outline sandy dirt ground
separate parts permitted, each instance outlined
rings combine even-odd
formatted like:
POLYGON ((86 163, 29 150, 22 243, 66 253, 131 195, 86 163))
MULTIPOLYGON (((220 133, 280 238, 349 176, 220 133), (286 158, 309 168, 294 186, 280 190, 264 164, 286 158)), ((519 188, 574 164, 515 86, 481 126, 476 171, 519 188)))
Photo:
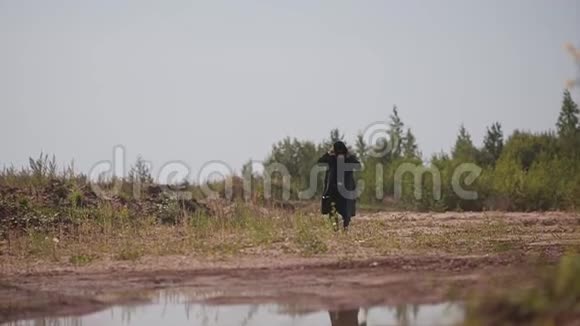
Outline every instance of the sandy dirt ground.
POLYGON ((44 316, 75 315, 96 311, 115 304, 135 302, 146 302, 151 294, 160 289, 180 289, 190 295, 193 301, 213 303, 267 303, 272 302, 299 305, 306 309, 331 309, 390 304, 442 302, 451 298, 460 300, 490 288, 518 284, 523 286, 532 281, 541 266, 555 263, 562 254, 580 244, 579 215, 563 213, 460 213, 421 214, 415 213, 368 213, 357 217, 357 223, 379 219, 408 221, 399 231, 403 233, 421 228, 436 232, 438 228, 447 228, 480 220, 491 215, 507 223, 533 228, 534 237, 519 239, 526 245, 495 252, 471 255, 423 251, 350 259, 329 255, 306 257, 287 255, 251 255, 210 260, 197 257, 179 256, 143 257, 136 262, 101 261, 82 267, 74 267, 64 264, 2 262, 0 278, 0 322, 44 316))

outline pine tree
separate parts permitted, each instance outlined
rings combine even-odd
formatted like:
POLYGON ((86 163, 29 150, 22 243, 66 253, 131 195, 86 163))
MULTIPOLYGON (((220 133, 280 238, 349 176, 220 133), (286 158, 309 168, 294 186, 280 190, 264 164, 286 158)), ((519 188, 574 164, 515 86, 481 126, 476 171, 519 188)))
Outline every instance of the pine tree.
POLYGON ((465 128, 463 124, 460 127, 459 133, 452 151, 452 155, 453 159, 457 159, 466 161, 470 161, 475 159, 476 154, 476 150, 471 139, 470 135, 465 128))
POLYGON ((153 183, 153 179, 150 171, 149 164, 140 156, 138 156, 135 165, 131 169, 129 173, 129 181, 133 183, 138 182, 145 185, 153 183))
POLYGON ((501 124, 498 122, 496 122, 491 125, 492 126, 487 128, 487 132, 484 138, 484 160, 483 158, 485 164, 495 165, 500 156, 503 149, 504 141, 503 132, 501 128, 501 124))
POLYGON ((363 134, 359 133, 357 136, 355 145, 355 149, 356 153, 360 160, 365 160, 368 149, 368 145, 367 145, 365 140, 363 134))
POLYGON ((404 137, 403 134, 403 130, 404 124, 400 118, 398 112, 396 104, 393 108, 393 112, 390 116, 390 120, 389 127, 390 125, 389 134, 390 140, 392 148, 391 152, 391 156, 395 159, 401 157, 401 152, 402 142, 404 137))
POLYGON ((566 138, 574 136, 580 132, 579 117, 580 111, 576 103, 572 99, 569 90, 564 90, 564 97, 562 103, 561 111, 556 126, 557 124, 558 135, 562 138, 566 138))
POLYGON ((245 180, 246 179, 250 180, 253 176, 254 173, 252 165, 252 161, 250 158, 242 167, 242 172, 241 170, 242 176, 245 180))
POLYGON ((412 132, 410 128, 408 128, 406 134, 404 138, 402 147, 403 151, 403 154, 405 158, 419 158, 420 154, 418 150, 418 146, 416 142, 416 139, 412 132))
POLYGON ((332 129, 330 133, 330 140, 332 144, 333 144, 338 141, 344 141, 344 134, 341 134, 338 128, 334 128, 336 129, 332 129))
POLYGON ((332 149, 333 144, 338 141, 343 141, 344 143, 344 134, 341 134, 340 130, 337 128, 335 128, 330 131, 329 138, 323 141, 323 145, 324 151, 325 152, 331 149, 332 149))

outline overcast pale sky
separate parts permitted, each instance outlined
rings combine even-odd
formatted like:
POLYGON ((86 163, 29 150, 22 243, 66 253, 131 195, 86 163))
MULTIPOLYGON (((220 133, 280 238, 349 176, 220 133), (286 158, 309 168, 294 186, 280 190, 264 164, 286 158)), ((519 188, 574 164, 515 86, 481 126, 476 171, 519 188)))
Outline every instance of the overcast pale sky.
MULTIPOLYGON (((176 159, 189 163, 194 172, 207 160, 223 160, 239 170, 246 159, 264 159, 274 142, 288 136, 319 141, 327 136, 331 128, 338 127, 345 132, 350 143, 367 124, 386 119, 395 103, 405 124, 411 127, 425 156, 451 147, 462 122, 480 144, 485 128, 497 119, 508 133, 516 128, 537 131, 554 128, 566 79, 573 79, 579 69, 562 47, 568 41, 580 48, 580 0, 456 1, 126 1, 111 0, 87 1, 52 1, 0 0, 0 164, 22 165, 41 151, 55 154, 60 162, 74 159, 77 167, 85 172, 98 161, 111 159, 113 146, 123 145, 131 162, 138 153, 157 166, 176 159)), ((572 92, 576 102, 580 92, 572 92)))

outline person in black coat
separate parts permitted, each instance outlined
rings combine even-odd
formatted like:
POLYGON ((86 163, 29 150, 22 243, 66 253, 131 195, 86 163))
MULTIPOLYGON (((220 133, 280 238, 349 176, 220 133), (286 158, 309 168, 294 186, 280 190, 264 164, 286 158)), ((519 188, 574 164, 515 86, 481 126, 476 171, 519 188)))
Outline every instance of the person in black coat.
POLYGON ((356 215, 356 185, 353 174, 353 171, 360 168, 360 163, 356 157, 348 152, 346 145, 342 141, 338 141, 333 144, 333 148, 329 152, 324 154, 318 161, 319 164, 327 165, 324 184, 324 188, 321 207, 322 214, 329 214, 329 217, 337 219, 336 213, 340 214, 343 220, 343 224, 345 231, 348 227, 352 216, 356 215))

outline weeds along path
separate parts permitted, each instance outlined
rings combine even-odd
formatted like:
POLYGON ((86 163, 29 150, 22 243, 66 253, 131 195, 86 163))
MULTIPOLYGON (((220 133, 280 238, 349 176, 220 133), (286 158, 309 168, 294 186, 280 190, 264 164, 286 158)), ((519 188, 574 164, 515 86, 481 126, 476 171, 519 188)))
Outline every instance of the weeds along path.
POLYGON ((146 300, 158 289, 184 292, 196 300, 218 303, 242 303, 275 302, 307 305, 311 309, 362 305, 435 302, 449 299, 450 293, 460 299, 473 291, 533 280, 538 265, 553 264, 563 253, 580 248, 579 215, 563 213, 529 214, 517 213, 363 213, 355 219, 349 233, 334 233, 326 220, 311 214, 276 216, 266 220, 247 218, 234 224, 224 221, 194 226, 140 226, 134 229, 126 225, 113 237, 111 233, 98 239, 93 225, 84 225, 85 229, 53 241, 53 234, 12 237, 9 251, 6 242, 2 244, 2 259, 0 279, 0 321, 51 314, 82 313, 100 309, 112 304, 146 300))

